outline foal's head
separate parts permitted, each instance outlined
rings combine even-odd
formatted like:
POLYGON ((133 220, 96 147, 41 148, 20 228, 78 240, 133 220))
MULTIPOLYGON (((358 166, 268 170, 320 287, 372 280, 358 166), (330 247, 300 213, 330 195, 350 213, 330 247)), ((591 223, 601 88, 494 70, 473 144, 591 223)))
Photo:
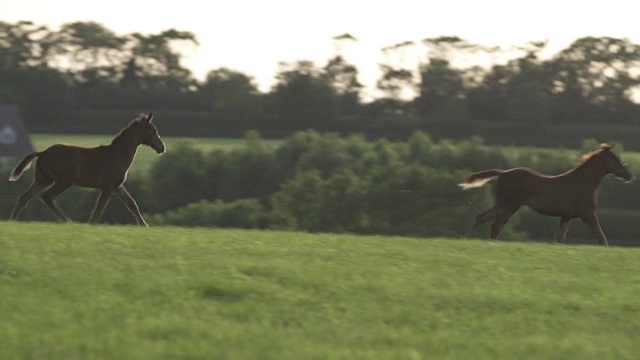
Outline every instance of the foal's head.
POLYGON ((604 143, 605 144, 601 144, 600 149, 583 156, 583 161, 596 160, 601 161, 607 174, 612 174, 616 177, 626 181, 631 181, 632 176, 627 167, 622 162, 618 155, 615 154, 612 150, 612 145, 604 143))
POLYGON ((148 113, 150 114, 143 115, 140 119, 135 121, 130 124, 129 129, 134 132, 137 136, 139 143, 150 147, 155 150, 159 154, 165 153, 165 145, 161 139, 155 126, 152 122, 153 118, 153 113, 148 113))

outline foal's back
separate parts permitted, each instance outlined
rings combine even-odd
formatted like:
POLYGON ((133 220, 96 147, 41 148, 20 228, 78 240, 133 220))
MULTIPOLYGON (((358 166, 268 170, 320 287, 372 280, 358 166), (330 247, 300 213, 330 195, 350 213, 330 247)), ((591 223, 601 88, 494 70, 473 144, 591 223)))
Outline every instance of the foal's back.
POLYGON ((124 159, 119 159, 113 152, 110 146, 84 147, 65 144, 55 144, 43 151, 37 160, 36 165, 44 174, 55 182, 84 187, 99 188, 110 185, 116 186, 124 182, 127 169, 132 164, 124 159))
POLYGON ((497 180, 496 189, 498 201, 512 208, 526 205, 543 214, 553 216, 578 216, 573 209, 579 202, 586 206, 592 201, 592 194, 584 191, 581 186, 572 179, 572 172, 567 172, 560 175, 549 176, 528 168, 515 168, 503 172, 497 180))

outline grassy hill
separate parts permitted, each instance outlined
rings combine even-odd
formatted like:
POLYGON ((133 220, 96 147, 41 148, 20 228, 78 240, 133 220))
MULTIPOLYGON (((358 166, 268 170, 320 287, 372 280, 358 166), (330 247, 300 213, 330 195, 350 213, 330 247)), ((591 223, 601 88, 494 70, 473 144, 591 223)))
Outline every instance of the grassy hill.
POLYGON ((497 242, 474 240, 423 239, 309 234, 291 232, 101 226, 0 222, 0 314, 0 358, 93 359, 504 359, 633 359, 640 353, 640 317, 640 249, 497 242))

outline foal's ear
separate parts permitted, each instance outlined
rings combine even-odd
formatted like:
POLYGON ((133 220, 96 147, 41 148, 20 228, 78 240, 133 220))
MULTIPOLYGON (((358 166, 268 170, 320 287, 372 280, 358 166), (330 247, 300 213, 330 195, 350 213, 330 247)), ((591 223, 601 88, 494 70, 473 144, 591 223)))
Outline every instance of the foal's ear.
POLYGON ((149 112, 145 119, 146 122, 149 123, 153 120, 153 115, 150 111, 150 114, 149 112))

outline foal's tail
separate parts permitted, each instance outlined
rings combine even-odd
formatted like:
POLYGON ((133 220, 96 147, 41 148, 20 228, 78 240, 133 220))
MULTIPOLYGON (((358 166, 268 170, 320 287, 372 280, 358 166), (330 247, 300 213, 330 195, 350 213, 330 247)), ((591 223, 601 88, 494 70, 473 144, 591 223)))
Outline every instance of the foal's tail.
POLYGON ((461 189, 466 190, 472 188, 480 187, 484 185, 492 180, 496 179, 504 170, 495 169, 493 170, 488 170, 479 172, 472 174, 465 179, 463 183, 458 185, 463 188, 461 189))
POLYGON ((25 170, 26 171, 30 166, 32 161, 37 157, 42 154, 39 152, 34 152, 25 156, 16 166, 12 171, 9 177, 9 181, 15 181, 19 179, 25 170))

